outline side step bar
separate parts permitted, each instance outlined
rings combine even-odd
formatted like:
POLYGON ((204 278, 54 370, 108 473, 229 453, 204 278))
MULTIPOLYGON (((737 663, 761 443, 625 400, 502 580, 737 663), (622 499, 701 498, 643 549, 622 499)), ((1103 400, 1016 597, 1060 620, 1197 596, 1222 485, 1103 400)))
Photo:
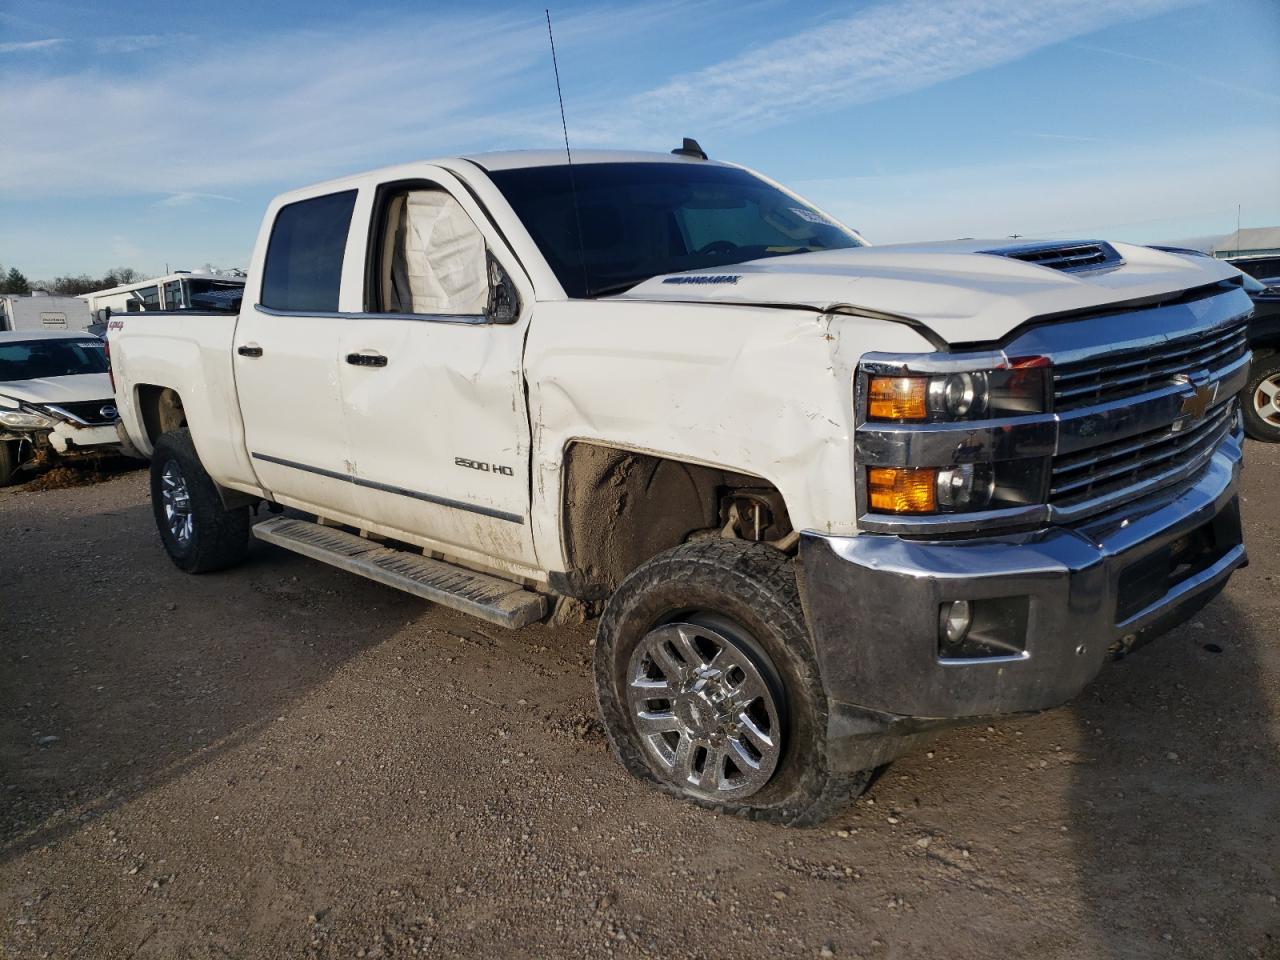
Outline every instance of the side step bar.
POLYGON ((258 539, 505 627, 518 628, 541 619, 547 612, 547 599, 514 583, 402 550, 393 549, 342 530, 295 518, 277 517, 256 524, 252 529, 258 539))

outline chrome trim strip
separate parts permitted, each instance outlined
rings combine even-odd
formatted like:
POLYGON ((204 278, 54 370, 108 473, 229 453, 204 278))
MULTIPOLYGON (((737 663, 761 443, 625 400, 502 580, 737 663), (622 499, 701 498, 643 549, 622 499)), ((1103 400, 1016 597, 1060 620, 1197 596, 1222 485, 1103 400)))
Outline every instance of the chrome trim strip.
POLYGON ((1024 650, 1016 654, 999 656, 972 658, 938 658, 938 662, 943 668, 958 667, 968 667, 992 664, 1008 664, 1028 660, 1031 656, 1030 652, 1024 650))
POLYGON ((398 320, 421 321, 470 325, 487 325, 493 323, 487 315, 451 314, 376 313, 364 312, 320 311, 301 311, 283 310, 267 307, 261 304, 254 304, 254 310, 264 315, 282 317, 306 317, 361 320, 398 320))
POLYGON ((866 422, 855 428, 855 448, 857 460, 864 465, 907 466, 945 466, 951 464, 1052 455, 1057 447, 1058 424, 1052 414, 1035 414, 1025 417, 956 423, 901 424, 866 422))
MULTIPOLYGON (((1050 518, 1050 507, 1041 503, 1019 507, 963 513, 916 515, 893 515, 864 512, 858 517, 858 528, 862 531, 910 536, 926 536, 937 534, 970 533, 989 530, 995 532, 1007 528, 1030 527, 1044 525, 1050 518)), ((859 496, 859 506, 864 508, 863 496, 859 496)))
POLYGON ((251 452, 252 459, 271 463, 338 480, 346 481, 358 486, 408 497, 442 506, 458 509, 505 521, 523 525, 525 519, 520 515, 474 504, 449 499, 392 485, 357 477, 256 452, 251 452))

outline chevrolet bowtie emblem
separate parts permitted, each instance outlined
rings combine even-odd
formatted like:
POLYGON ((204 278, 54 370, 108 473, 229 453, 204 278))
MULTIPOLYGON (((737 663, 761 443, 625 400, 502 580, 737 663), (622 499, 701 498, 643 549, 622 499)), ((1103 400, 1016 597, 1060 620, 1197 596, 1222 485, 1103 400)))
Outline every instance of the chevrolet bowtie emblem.
POLYGON ((1188 386, 1192 392, 1184 394, 1180 412, 1181 416, 1195 419, 1202 418, 1216 399, 1219 385, 1217 382, 1195 385, 1187 381, 1188 386))

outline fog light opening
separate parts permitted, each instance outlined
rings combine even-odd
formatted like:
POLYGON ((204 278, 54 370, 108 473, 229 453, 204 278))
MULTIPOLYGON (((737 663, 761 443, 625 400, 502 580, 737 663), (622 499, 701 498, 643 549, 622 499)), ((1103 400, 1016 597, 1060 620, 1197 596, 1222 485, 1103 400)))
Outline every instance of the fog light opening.
POLYGON ((1030 597, 1020 596, 942 601, 938 607, 937 646, 941 663, 970 663, 983 660, 1027 659, 1028 655, 1026 647, 1030 607, 1030 597))
POLYGON ((939 619, 939 632, 940 638, 945 645, 956 646, 964 642, 972 625, 972 610, 969 600, 956 600, 943 603, 940 608, 939 619))

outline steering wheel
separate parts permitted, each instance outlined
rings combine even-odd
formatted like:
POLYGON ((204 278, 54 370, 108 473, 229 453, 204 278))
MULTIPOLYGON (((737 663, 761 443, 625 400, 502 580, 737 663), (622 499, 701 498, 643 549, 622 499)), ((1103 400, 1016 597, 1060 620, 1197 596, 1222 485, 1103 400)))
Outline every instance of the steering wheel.
POLYGON ((726 254, 731 253, 739 249, 739 245, 727 240, 719 239, 710 242, 697 249, 694 255, 699 255, 717 253, 726 254))

